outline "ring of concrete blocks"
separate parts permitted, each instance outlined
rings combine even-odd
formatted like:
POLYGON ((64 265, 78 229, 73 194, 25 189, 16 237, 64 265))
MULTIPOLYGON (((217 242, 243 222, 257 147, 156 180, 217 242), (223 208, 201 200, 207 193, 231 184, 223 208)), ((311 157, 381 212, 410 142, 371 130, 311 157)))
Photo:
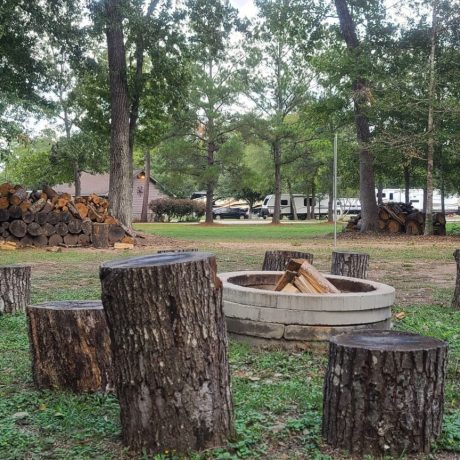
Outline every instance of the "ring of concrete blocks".
POLYGON ((394 287, 371 281, 331 275, 325 276, 343 292, 339 294, 292 294, 272 291, 274 285, 283 272, 257 271, 245 271, 218 274, 223 283, 223 306, 227 321, 228 332, 238 338, 255 338, 288 341, 327 341, 332 335, 363 329, 389 329, 391 325, 391 310, 395 297, 394 287))

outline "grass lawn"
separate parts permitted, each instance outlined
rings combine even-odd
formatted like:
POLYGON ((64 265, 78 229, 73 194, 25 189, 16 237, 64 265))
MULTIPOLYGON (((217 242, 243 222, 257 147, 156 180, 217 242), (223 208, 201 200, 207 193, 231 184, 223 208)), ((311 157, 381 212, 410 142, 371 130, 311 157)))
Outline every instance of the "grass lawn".
MULTIPOLYGON (((331 451, 320 439, 323 376, 327 357, 318 353, 301 352, 259 351, 237 343, 231 343, 230 355, 237 438, 224 448, 191 457, 195 459, 345 459, 347 453, 331 451)), ((121 446, 117 401, 115 397, 104 395, 74 395, 64 392, 39 392, 33 389, 25 317, 21 315, 0 317, 0 460, 44 459, 145 459, 149 457, 132 455, 121 446)), ((39 250, 28 250, 0 253, 1 263, 31 263, 33 267, 32 301, 99 298, 100 292, 98 267, 101 261, 145 253, 170 246, 196 247, 216 252, 220 271, 260 267, 264 251, 270 249, 296 249, 314 252, 317 267, 326 271, 330 266, 330 253, 332 249, 331 227, 326 224, 289 224, 276 227, 260 225, 224 225, 213 227, 182 224, 147 224, 148 231, 169 238, 150 248, 137 249, 133 252, 65 250, 61 253, 51 253, 39 250)), ((444 424, 444 429, 431 458, 449 460, 460 459, 460 312, 450 309, 455 273, 452 252, 460 243, 454 238, 344 238, 339 240, 339 248, 366 251, 371 255, 370 278, 394 285, 398 291, 395 312, 405 312, 405 318, 395 321, 396 328, 434 336, 448 341, 450 345, 444 424)), ((170 454, 155 459, 176 458, 170 454)))

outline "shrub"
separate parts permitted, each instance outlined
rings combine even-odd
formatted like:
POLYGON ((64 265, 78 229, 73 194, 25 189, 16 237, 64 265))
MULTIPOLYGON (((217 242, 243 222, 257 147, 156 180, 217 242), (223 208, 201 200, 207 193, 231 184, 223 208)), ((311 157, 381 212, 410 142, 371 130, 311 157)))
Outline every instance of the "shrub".
POLYGON ((180 221, 186 220, 187 221, 199 220, 205 213, 205 207, 204 203, 193 200, 187 199, 159 198, 160 199, 155 199, 150 202, 149 206, 153 213, 155 221, 163 221, 166 217, 170 220, 174 218, 180 221))

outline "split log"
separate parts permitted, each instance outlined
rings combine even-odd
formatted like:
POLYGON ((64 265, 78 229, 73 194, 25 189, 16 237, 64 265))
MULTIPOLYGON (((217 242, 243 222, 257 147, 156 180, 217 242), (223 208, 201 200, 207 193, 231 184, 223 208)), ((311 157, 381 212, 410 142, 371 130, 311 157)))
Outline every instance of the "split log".
POLYGON ((31 266, 27 265, 14 265, 10 266, 0 266, 0 313, 15 313, 25 311, 26 306, 30 303, 31 275, 31 266))
POLYGON ((29 210, 34 213, 38 212, 42 210, 46 204, 47 200, 43 198, 41 198, 38 200, 30 206, 29 210))
POLYGON ((29 210, 32 203, 28 200, 26 200, 19 204, 19 206, 24 214, 26 212, 29 210))
POLYGON ((32 359, 33 380, 37 389, 59 389, 77 392, 111 391, 113 387, 113 379, 109 335, 104 311, 100 301, 62 301, 41 304, 27 307, 27 313, 32 359))
POLYGON ((73 219, 68 223, 68 227, 69 233, 73 234, 77 234, 81 233, 82 229, 82 221, 78 219, 73 219))
POLYGON ((28 224, 32 223, 35 219, 35 214, 29 211, 27 211, 22 214, 22 220, 27 224, 28 224))
POLYGON ((9 201, 8 196, 4 196, 0 197, 0 209, 4 209, 8 208, 10 204, 9 201))
POLYGON ((9 229, 10 233, 14 236, 18 238, 21 238, 25 236, 27 232, 27 225, 24 221, 20 220, 14 220, 10 222, 9 229))
POLYGON ((322 432, 328 444, 335 448, 345 449, 352 455, 373 455, 379 458, 389 455, 395 458, 404 455, 429 452, 431 443, 440 435, 442 425, 444 386, 446 371, 447 344, 442 341, 409 333, 385 331, 368 331, 360 333, 340 335, 330 338, 329 363, 324 387, 323 418, 322 432))
POLYGON ((296 251, 266 251, 264 259, 262 269, 264 271, 282 271, 286 270, 287 265, 291 259, 303 259, 308 260, 312 265, 313 261, 313 254, 309 253, 302 252, 296 251))
POLYGON ((10 217, 10 220, 17 219, 21 219, 23 214, 22 210, 20 207, 12 205, 8 209, 10 217))
POLYGON ((64 235, 68 234, 68 227, 66 223, 60 222, 55 225, 56 233, 61 236, 66 236, 64 235))
POLYGON ((369 255, 364 253, 353 253, 342 251, 333 251, 332 256, 331 274, 336 275, 356 278, 367 279, 367 272, 369 264, 369 255))
POLYGON ((384 220, 382 221, 387 221, 390 217, 390 216, 386 209, 382 208, 379 208, 378 215, 379 219, 384 220))
POLYGON ((23 188, 22 187, 18 187, 9 197, 9 201, 11 205, 19 206, 23 201, 27 199, 28 195, 27 191, 23 188))
POLYGON ((9 192, 13 187, 13 186, 11 183, 7 182, 0 184, 0 196, 7 196, 9 192))
POLYGON ((58 193, 48 185, 44 185, 42 189, 43 192, 47 195, 48 199, 52 200, 52 199, 58 195, 58 193))
POLYGON ((125 444, 134 450, 155 453, 174 450, 179 456, 193 450, 202 450, 224 445, 233 433, 233 420, 227 352, 227 335, 222 303, 222 284, 216 274, 216 262, 214 256, 207 253, 195 252, 178 254, 162 254, 104 263, 101 267, 102 299, 111 335, 116 390, 121 410, 122 437, 125 444))
POLYGON ((77 234, 73 234, 69 233, 63 237, 63 242, 65 245, 72 246, 77 246, 79 243, 79 235, 77 234))
POLYGON ((53 225, 54 225, 60 222, 61 220, 61 213, 57 211, 51 211, 47 216, 47 222, 53 225))
POLYGON ((109 248, 109 224, 93 223, 92 228, 91 240, 93 247, 98 248, 109 248))
POLYGON ((406 221, 406 234, 411 235, 420 235, 422 232, 420 224, 415 220, 406 221))
POLYGON ((43 229, 38 223, 34 222, 31 223, 27 225, 27 232, 32 236, 36 236, 44 234, 43 233, 43 229))
POLYGON ((8 209, 6 209, 0 208, 0 222, 7 222, 9 219, 9 213, 8 209))
POLYGON ((48 244, 50 246, 58 246, 63 243, 63 239, 62 236, 56 233, 57 234, 54 234, 49 237, 48 244))
POLYGON ((393 234, 398 233, 401 231, 401 223, 394 219, 389 219, 387 222, 387 230, 391 233, 393 234))
POLYGON ((75 204, 75 207, 78 212, 79 215, 82 220, 85 219, 88 215, 88 208, 86 205, 86 204, 80 202, 75 204))
MULTIPOLYGON (((304 277, 310 286, 318 293, 331 293, 336 294, 341 292, 329 281, 315 268, 307 261, 303 263, 298 272, 299 278, 304 277)), ((298 286, 295 284, 296 288, 298 286)))

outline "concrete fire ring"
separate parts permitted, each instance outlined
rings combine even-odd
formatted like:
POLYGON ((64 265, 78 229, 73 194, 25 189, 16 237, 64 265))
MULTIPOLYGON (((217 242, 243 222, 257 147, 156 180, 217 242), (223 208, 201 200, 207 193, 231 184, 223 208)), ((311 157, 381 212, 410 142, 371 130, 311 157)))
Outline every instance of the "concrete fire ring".
POLYGON ((365 329, 391 329, 391 310, 395 297, 394 287, 372 281, 332 275, 326 275, 327 279, 343 292, 339 294, 297 294, 274 292, 274 286, 283 272, 257 271, 242 271, 218 274, 223 284, 223 306, 227 321, 227 329, 231 336, 239 340, 262 346, 273 345, 285 348, 309 348, 316 343, 325 343, 333 335, 365 329))

